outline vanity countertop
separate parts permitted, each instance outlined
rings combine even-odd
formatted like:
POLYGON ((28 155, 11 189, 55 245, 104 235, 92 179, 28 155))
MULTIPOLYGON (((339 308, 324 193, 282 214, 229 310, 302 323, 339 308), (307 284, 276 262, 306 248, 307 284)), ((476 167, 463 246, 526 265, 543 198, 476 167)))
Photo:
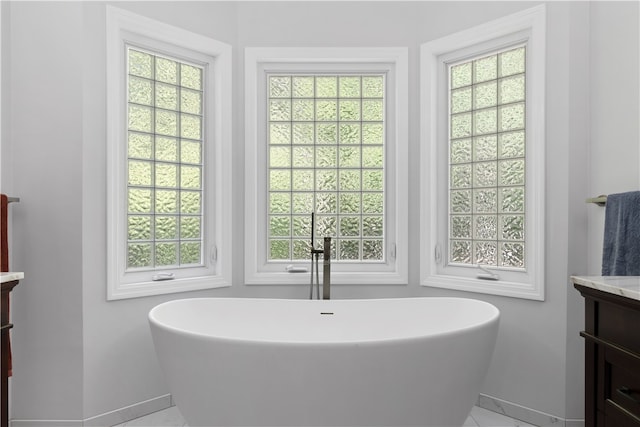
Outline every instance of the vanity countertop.
POLYGON ((571 276, 572 283, 602 291, 636 300, 640 300, 640 276, 571 276))
POLYGON ((24 273, 22 272, 4 272, 0 273, 0 283, 4 283, 22 279, 24 278, 24 273))

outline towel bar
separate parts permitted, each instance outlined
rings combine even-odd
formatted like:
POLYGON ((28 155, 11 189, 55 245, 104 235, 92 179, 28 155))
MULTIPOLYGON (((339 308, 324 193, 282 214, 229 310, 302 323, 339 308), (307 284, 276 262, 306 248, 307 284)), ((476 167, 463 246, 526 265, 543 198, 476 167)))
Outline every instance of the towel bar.
POLYGON ((599 206, 605 206, 606 204, 607 196, 605 195, 599 195, 601 196, 586 199, 586 203, 594 203, 598 205, 599 206))
POLYGON ((7 202, 10 203, 16 202, 20 202, 20 198, 16 197, 7 197, 7 202))

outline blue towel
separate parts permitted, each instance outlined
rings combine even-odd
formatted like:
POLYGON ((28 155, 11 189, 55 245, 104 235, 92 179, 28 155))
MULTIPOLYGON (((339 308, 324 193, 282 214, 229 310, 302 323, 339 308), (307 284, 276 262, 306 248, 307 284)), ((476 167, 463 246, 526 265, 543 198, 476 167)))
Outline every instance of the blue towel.
POLYGON ((629 192, 609 195, 606 202, 602 268, 602 276, 633 276, 640 275, 640 191, 629 192))

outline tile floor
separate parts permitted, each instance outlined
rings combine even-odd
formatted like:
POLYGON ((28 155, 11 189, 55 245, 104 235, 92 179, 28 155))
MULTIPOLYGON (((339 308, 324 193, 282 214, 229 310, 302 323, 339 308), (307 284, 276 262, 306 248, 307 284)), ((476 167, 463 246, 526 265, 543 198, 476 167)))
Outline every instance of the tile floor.
MULTIPOLYGON (((188 427, 177 408, 174 406, 167 409, 160 411, 151 414, 113 427, 188 427)), ((534 426, 476 406, 472 410, 463 427, 534 427, 534 426)))

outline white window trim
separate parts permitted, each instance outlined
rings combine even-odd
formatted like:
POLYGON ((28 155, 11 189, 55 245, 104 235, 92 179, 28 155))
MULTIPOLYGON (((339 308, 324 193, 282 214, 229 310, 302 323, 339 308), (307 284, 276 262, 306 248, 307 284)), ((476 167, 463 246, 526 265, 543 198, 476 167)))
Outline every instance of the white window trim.
POLYGON ((408 284, 407 210, 408 202, 407 184, 408 140, 408 48, 245 48, 245 267, 245 283, 250 285, 257 284, 309 284, 309 274, 292 274, 285 271, 286 264, 266 263, 266 216, 262 214, 266 208, 265 188, 260 186, 266 173, 266 159, 265 128, 260 125, 266 107, 258 105, 258 91, 264 88, 264 75, 269 71, 291 72, 302 71, 318 72, 323 71, 340 73, 347 69, 354 71, 381 71, 394 76, 393 90, 386 93, 387 103, 392 105, 392 118, 387 120, 387 140, 393 140, 393 150, 386 148, 385 163, 394 162, 395 174, 387 179, 385 193, 394 197, 395 217, 391 223, 385 214, 385 231, 394 238, 386 242, 385 264, 354 263, 350 264, 332 263, 332 284, 408 284))
POLYGON ((231 204, 231 125, 232 75, 231 46, 204 36, 107 5, 107 224, 107 299, 112 300, 222 287, 231 285, 231 204), (203 210, 203 224, 205 236, 204 261, 206 268, 196 269, 197 273, 189 275, 188 269, 160 270, 176 272, 175 280, 154 281, 150 278, 159 271, 149 271, 145 273, 126 273, 126 195, 125 168, 127 156, 126 143, 127 108, 126 103, 126 62, 125 49, 128 42, 157 51, 163 48, 169 51, 184 49, 204 55, 211 59, 206 71, 214 88, 214 95, 204 109, 212 115, 213 131, 206 137, 203 158, 208 170, 203 177, 203 191, 208 193, 203 210))
MULTIPOLYGON (((545 6, 542 5, 421 45, 421 172, 421 250, 420 284, 424 286, 443 288, 537 300, 544 300, 544 254, 545 171, 544 167, 545 151, 545 45, 546 17, 545 6), (527 41, 527 117, 526 171, 527 193, 526 197, 527 223, 525 232, 527 237, 526 262, 526 272, 499 271, 502 280, 490 281, 476 278, 475 274, 481 271, 468 268, 466 277, 444 272, 441 263, 436 262, 436 248, 443 247, 447 225, 442 220, 443 212, 447 213, 448 154, 446 141, 448 129, 447 86, 447 62, 500 48, 500 42, 510 44, 519 41, 527 41), (452 58, 454 51, 458 57, 452 58)), ((446 256, 441 253, 440 260, 446 256)))

